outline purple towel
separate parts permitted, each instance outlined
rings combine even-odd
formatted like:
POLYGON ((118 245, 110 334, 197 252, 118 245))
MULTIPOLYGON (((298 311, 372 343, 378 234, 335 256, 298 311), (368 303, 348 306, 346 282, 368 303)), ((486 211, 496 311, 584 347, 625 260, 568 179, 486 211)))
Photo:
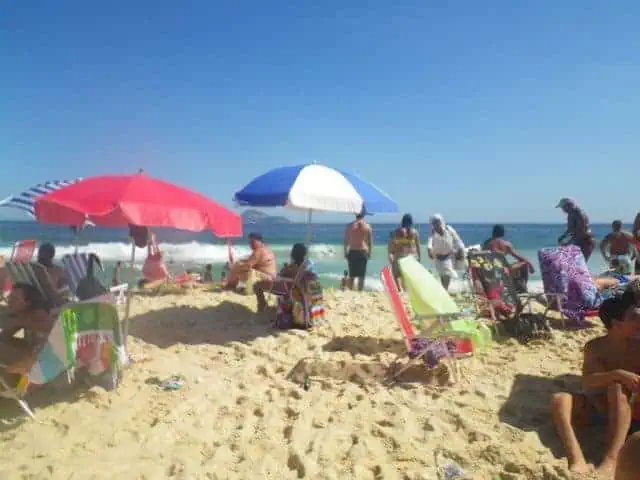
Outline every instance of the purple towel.
POLYGON ((572 245, 567 246, 546 248, 541 249, 538 253, 545 293, 561 295, 562 303, 562 313, 573 319, 579 324, 583 324, 585 312, 598 307, 600 302, 600 295, 586 264, 585 259, 579 247, 572 245))

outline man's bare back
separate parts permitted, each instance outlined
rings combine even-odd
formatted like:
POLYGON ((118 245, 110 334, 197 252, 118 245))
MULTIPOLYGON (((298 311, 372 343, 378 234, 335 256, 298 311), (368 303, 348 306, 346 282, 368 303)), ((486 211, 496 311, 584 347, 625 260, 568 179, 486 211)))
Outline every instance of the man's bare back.
POLYGON ((369 249, 371 233, 371 228, 369 224, 361 219, 355 221, 348 225, 345 233, 347 249, 350 251, 364 251, 370 253, 369 249))

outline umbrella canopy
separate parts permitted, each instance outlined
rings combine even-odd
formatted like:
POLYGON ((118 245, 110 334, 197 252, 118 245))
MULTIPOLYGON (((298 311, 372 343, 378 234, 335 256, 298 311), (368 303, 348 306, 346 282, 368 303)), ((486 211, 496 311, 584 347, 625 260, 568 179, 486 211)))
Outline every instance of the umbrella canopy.
POLYGON ((218 237, 237 237, 242 235, 242 224, 240 216, 200 194, 148 176, 142 173, 132 175, 91 177, 37 198, 35 204, 36 219, 43 223, 70 225, 82 225, 87 219, 98 226, 115 227, 134 225, 150 227, 165 227, 197 232, 209 229, 218 237))
POLYGON ((0 201, 0 206, 15 208, 26 212, 30 217, 35 219, 35 210, 34 205, 37 198, 77 182, 81 180, 81 178, 70 181, 66 180, 58 181, 59 180, 45 182, 34 186, 16 195, 12 195, 0 201))
POLYGON ((297 209, 348 213, 359 213, 364 208, 371 213, 392 213, 398 211, 398 205, 385 193, 371 184, 354 175, 319 164, 301 165, 276 168, 256 178, 235 194, 234 199, 238 204, 245 206, 267 207, 284 206, 297 209))

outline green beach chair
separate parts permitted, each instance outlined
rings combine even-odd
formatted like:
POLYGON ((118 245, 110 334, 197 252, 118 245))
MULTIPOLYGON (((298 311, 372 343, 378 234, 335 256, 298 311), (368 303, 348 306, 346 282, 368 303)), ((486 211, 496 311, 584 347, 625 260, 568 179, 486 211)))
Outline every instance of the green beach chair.
MULTIPOLYGON (((412 257, 405 257, 399 261, 403 281, 409 296, 409 301, 415 315, 410 320, 395 284, 389 267, 384 268, 381 275, 382 282, 388 295, 396 317, 400 325, 410 359, 408 363, 398 370, 396 361, 391 378, 394 380, 416 361, 422 359, 427 352, 426 350, 416 351, 416 340, 423 339, 445 343, 449 340, 470 339, 473 346, 473 351, 479 351, 490 348, 492 335, 488 327, 472 318, 461 310, 441 284, 428 270, 412 257)), ((456 353, 446 355, 453 361, 452 370, 454 381, 457 376, 456 357, 470 353, 456 351, 456 353)), ((445 344, 445 351, 450 352, 445 344)))
POLYGON ((25 399, 30 387, 45 385, 67 371, 70 384, 76 368, 86 368, 91 375, 112 374, 113 386, 117 385, 126 357, 117 310, 114 305, 107 303, 78 303, 63 308, 59 313, 45 344, 38 351, 35 362, 28 373, 22 375, 14 386, 9 385, 7 380, 0 375, 0 396, 15 400, 31 418, 36 418, 25 399))

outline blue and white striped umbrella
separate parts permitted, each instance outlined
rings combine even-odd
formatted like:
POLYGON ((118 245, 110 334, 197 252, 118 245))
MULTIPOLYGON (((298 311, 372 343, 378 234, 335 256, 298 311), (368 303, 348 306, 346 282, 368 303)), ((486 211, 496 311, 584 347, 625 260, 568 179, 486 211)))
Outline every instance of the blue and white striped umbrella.
POLYGON ((83 178, 77 178, 79 179, 69 181, 65 180, 61 181, 48 181, 30 188, 17 195, 12 195, 0 201, 0 206, 15 208, 25 211, 30 216, 35 219, 35 207, 34 207, 36 199, 41 196, 57 190, 75 183, 81 180, 83 178))
POLYGON ((350 213, 356 214, 362 211, 363 206, 368 213, 392 213, 398 211, 398 205, 383 191, 354 175, 319 164, 302 165, 276 168, 256 178, 235 194, 234 199, 238 204, 244 206, 267 207, 283 206, 302 210, 350 213))

